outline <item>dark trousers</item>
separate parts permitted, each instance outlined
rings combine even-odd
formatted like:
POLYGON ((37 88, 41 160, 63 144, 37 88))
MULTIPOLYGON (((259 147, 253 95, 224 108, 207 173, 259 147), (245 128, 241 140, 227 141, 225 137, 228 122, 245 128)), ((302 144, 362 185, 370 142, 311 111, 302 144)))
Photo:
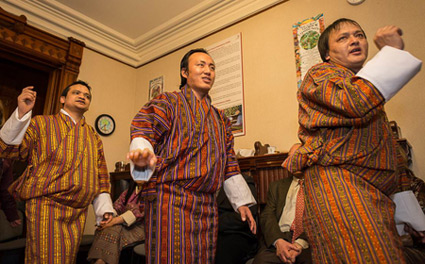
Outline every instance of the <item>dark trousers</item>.
POLYGON ((258 244, 256 240, 243 234, 233 233, 229 234, 219 234, 217 242, 217 246, 216 257, 215 263, 220 264, 245 264, 246 261, 251 258, 254 257, 257 250, 257 246, 258 244))

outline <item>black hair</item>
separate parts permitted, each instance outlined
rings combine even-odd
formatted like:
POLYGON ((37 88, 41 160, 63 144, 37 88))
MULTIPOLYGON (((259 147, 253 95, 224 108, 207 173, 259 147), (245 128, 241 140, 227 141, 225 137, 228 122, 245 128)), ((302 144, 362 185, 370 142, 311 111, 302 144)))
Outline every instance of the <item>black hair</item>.
POLYGON ((180 63, 180 76, 181 78, 180 89, 186 85, 187 81, 188 80, 184 77, 183 77, 182 73, 181 73, 183 69, 188 69, 189 59, 190 56, 195 53, 204 53, 210 56, 208 52, 205 49, 201 48, 196 48, 198 49, 193 49, 186 53, 183 57, 180 63))
POLYGON ((61 96, 66 97, 69 91, 72 86, 77 85, 79 84, 85 86, 89 91, 91 97, 91 88, 88 84, 87 82, 80 80, 76 81, 75 81, 67 86, 62 92, 61 96))
POLYGON ((344 18, 342 18, 335 21, 324 30, 319 39, 318 44, 318 48, 322 61, 326 62, 330 60, 326 59, 327 56, 329 51, 329 37, 332 32, 340 29, 340 25, 344 23, 347 23, 355 25, 359 27, 362 31, 366 39, 366 35, 361 27, 356 21, 350 19, 344 18))
MULTIPOLYGON (((129 182, 129 186, 127 190, 127 193, 126 193, 124 201, 124 205, 127 205, 128 201, 130 197, 133 193, 135 190, 137 185, 135 181, 131 180, 129 182)), ((139 202, 141 198, 140 196, 140 192, 139 194, 138 198, 139 202)))

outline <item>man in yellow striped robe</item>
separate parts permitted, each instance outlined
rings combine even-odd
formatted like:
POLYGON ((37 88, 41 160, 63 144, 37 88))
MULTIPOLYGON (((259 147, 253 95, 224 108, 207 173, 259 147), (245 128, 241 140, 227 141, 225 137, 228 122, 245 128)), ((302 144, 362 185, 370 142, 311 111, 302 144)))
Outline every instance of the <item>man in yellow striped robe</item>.
POLYGON ((315 263, 404 263, 401 241, 396 231, 394 219, 394 205, 389 196, 395 191, 398 180, 395 142, 392 136, 383 105, 420 70, 421 62, 403 49, 404 45, 399 27, 390 26, 379 29, 375 37, 375 42, 380 50, 377 55, 363 67, 368 51, 368 45, 365 34, 357 22, 347 19, 340 19, 331 24, 322 34, 319 41, 319 51, 324 62, 312 67, 307 74, 298 92, 299 110, 299 135, 302 145, 284 162, 284 166, 293 173, 303 171, 305 176, 305 225, 315 263))
POLYGON ((113 212, 112 208, 96 208, 98 204, 102 205, 102 201, 109 200, 110 184, 101 140, 92 127, 87 124, 82 114, 87 111, 91 101, 90 87, 81 80, 68 86, 64 91, 61 97, 62 108, 59 114, 46 116, 36 116, 31 121, 31 111, 35 102, 36 94, 32 87, 24 88, 18 99, 18 107, 6 123, 0 132, 0 155, 4 157, 17 158, 28 162, 28 167, 20 178, 13 183, 9 189, 16 198, 26 201, 26 215, 27 237, 25 259, 25 263, 74 263, 82 236, 87 214, 88 206, 95 200, 96 215, 103 217, 106 212, 113 212))

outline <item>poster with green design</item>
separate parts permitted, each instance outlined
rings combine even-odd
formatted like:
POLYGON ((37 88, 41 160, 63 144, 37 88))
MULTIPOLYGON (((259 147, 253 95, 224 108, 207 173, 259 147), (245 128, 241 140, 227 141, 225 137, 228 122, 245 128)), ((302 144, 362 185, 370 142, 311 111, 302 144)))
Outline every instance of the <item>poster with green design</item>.
POLYGON ((316 64, 322 62, 320 56, 317 46, 318 40, 320 36, 324 29, 324 21, 323 14, 320 14, 314 17, 306 19, 293 25, 293 33, 295 53, 296 66, 297 74, 297 84, 299 88, 305 75, 310 68, 316 64))

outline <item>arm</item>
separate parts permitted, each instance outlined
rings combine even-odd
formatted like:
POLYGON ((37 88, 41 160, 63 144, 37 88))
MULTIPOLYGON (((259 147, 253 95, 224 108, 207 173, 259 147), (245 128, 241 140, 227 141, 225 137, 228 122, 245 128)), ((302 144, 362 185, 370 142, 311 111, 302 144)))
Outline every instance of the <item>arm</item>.
POLYGON ((246 182, 240 174, 227 179, 224 183, 223 187, 226 194, 233 208, 240 213, 240 217, 243 222, 248 221, 252 233, 256 234, 256 223, 252 215, 252 214, 247 205, 255 205, 256 202, 246 182))
POLYGON ((160 142, 163 137, 171 128, 172 111, 172 107, 168 101, 165 94, 161 94, 160 96, 154 99, 142 108, 134 118, 131 124, 131 141, 130 150, 126 157, 130 160, 131 174, 135 181, 148 181, 152 176, 158 161, 155 151, 156 142, 160 142))
POLYGON ((97 141, 98 156, 97 160, 99 185, 100 192, 93 201, 93 206, 96 218, 97 224, 107 222, 111 220, 113 215, 116 213, 113 207, 111 198, 110 193, 110 179, 107 167, 103 149, 103 144, 99 136, 93 131, 95 133, 95 137, 97 141))
POLYGON ((279 220, 278 216, 280 216, 282 212, 277 212, 278 208, 278 199, 283 198, 279 195, 277 181, 270 184, 267 196, 267 203, 264 209, 260 215, 260 223, 266 246, 269 247, 273 246, 275 242, 279 239, 283 239, 289 241, 293 238, 285 235, 280 229, 279 224, 279 220))

